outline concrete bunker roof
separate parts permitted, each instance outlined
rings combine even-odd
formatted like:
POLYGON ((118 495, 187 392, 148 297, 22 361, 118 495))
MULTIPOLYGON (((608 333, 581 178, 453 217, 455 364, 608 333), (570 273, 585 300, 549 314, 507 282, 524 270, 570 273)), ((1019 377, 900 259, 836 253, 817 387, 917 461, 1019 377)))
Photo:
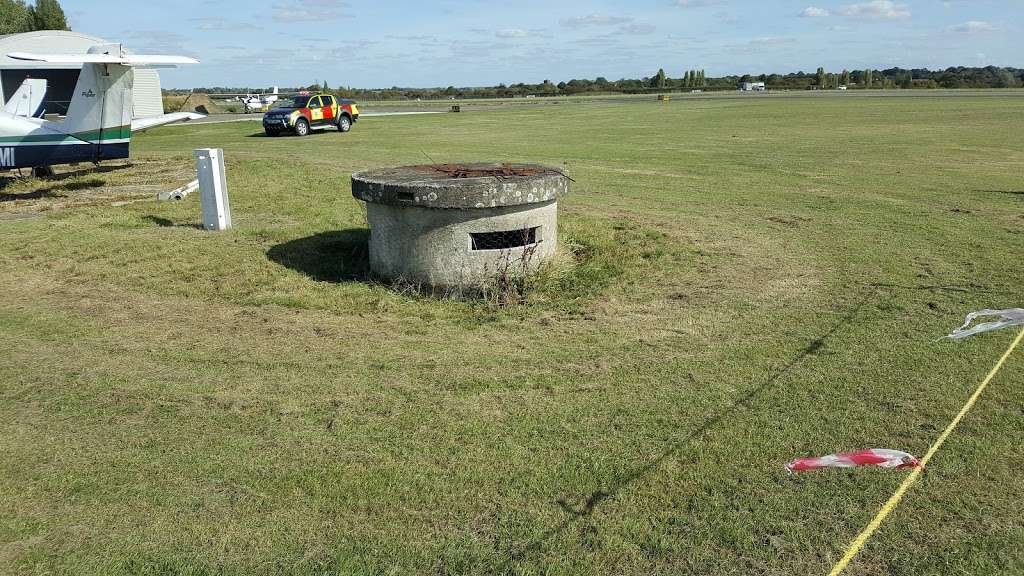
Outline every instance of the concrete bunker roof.
POLYGON ((368 170, 352 175, 352 194, 356 199, 381 204, 440 209, 479 209, 543 203, 555 200, 569 193, 570 179, 557 168, 536 164, 510 163, 471 163, 467 164, 432 164, 368 170))

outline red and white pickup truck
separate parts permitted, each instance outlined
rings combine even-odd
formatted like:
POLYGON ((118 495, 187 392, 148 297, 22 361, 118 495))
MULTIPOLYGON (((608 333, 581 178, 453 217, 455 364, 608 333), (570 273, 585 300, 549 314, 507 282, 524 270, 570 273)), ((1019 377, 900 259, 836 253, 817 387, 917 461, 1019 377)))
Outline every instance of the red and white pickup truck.
POLYGON ((324 94, 300 94, 282 101, 282 105, 273 108, 263 115, 263 125, 267 136, 277 136, 288 131, 299 136, 305 136, 312 130, 320 130, 328 128, 336 128, 341 132, 348 132, 359 118, 359 112, 354 101, 345 99, 339 99, 332 95, 324 94))

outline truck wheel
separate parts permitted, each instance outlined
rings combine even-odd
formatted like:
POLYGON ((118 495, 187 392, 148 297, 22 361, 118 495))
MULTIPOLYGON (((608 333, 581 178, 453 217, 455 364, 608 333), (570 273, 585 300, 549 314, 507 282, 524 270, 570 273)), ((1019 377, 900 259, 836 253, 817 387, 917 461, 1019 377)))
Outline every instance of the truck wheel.
POLYGON ((294 129, 295 134, 298 136, 305 136, 309 134, 310 129, 308 121, 304 118, 299 118, 296 122, 294 129))
POLYGON ((351 130, 352 125, 350 117, 346 115, 341 115, 338 119, 337 125, 339 132, 347 132, 351 130))

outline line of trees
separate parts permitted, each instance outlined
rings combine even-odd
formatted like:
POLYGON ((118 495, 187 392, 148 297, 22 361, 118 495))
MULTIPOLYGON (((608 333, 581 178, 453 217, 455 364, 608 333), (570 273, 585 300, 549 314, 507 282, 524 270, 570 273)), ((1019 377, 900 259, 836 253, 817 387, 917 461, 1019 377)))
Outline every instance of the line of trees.
MULTIPOLYGON (((883 70, 844 70, 833 74, 821 68, 809 73, 802 71, 788 74, 734 75, 707 78, 703 70, 686 70, 680 78, 669 78, 662 69, 650 77, 610 81, 602 76, 595 79, 576 79, 555 83, 547 79, 539 84, 520 83, 487 87, 470 87, 422 88, 396 87, 384 89, 363 89, 340 86, 329 90, 325 81, 306 86, 282 89, 285 93, 299 90, 328 91, 342 97, 371 100, 491 98, 536 97, 583 94, 626 93, 634 94, 694 90, 735 90, 741 82, 763 81, 770 90, 785 90, 833 89, 841 85, 852 89, 1002 88, 1011 88, 1024 86, 1024 69, 989 67, 952 67, 942 70, 890 68, 883 70)), ((242 93, 254 91, 247 87, 196 88, 196 92, 219 93, 242 93)), ((258 87, 255 91, 270 91, 258 87)))
MULTIPOLYGON (((704 74, 704 70, 687 70, 681 79, 675 81, 668 78, 663 69, 659 69, 657 73, 652 77, 648 79, 642 79, 652 88, 660 89, 673 88, 702 88, 707 86, 707 82, 704 74)), ((607 84, 618 84, 625 81, 621 80, 617 83, 606 83, 608 82, 600 77, 595 83, 602 80, 607 84)))
POLYGON ((28 5, 22 0, 0 0, 0 34, 10 34, 26 32, 37 30, 70 30, 63 10, 58 0, 37 0, 33 5, 28 5))
MULTIPOLYGON (((783 76, 772 74, 758 77, 770 89, 831 89, 845 86, 849 89, 896 89, 973 88, 1014 88, 1024 86, 1024 69, 989 67, 952 67, 942 70, 892 68, 883 70, 844 70, 839 73, 830 73, 819 67, 812 76, 800 72, 783 76)), ((753 78, 749 76, 743 76, 744 81, 753 78)))
POLYGON ((703 70, 689 70, 685 72, 681 82, 681 88, 705 88, 708 84, 705 75, 705 71, 703 70))

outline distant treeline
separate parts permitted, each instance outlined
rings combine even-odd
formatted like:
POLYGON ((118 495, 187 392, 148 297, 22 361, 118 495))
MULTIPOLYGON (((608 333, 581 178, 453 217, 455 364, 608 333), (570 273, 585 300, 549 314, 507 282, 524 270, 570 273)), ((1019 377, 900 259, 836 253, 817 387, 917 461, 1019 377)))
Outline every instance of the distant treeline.
MULTIPOLYGON (((328 92, 344 97, 367 100, 498 98, 614 93, 644 93, 674 91, 707 90, 711 91, 734 90, 743 82, 764 82, 768 90, 798 90, 831 89, 844 86, 850 89, 1012 88, 1024 86, 1024 69, 989 67, 952 67, 942 70, 889 68, 884 70, 859 70, 830 73, 820 68, 812 73, 799 72, 786 74, 738 75, 707 77, 702 70, 689 70, 680 78, 669 78, 662 70, 650 77, 610 81, 602 77, 594 79, 575 79, 556 83, 546 80, 538 85, 521 83, 488 87, 407 88, 367 89, 345 87, 331 88, 325 81, 306 86, 281 89, 285 93, 303 90, 328 92)), ((214 94, 224 93, 270 92, 269 88, 210 87, 194 89, 198 92, 214 94)), ((181 90, 166 90, 168 94, 189 93, 181 90)))

